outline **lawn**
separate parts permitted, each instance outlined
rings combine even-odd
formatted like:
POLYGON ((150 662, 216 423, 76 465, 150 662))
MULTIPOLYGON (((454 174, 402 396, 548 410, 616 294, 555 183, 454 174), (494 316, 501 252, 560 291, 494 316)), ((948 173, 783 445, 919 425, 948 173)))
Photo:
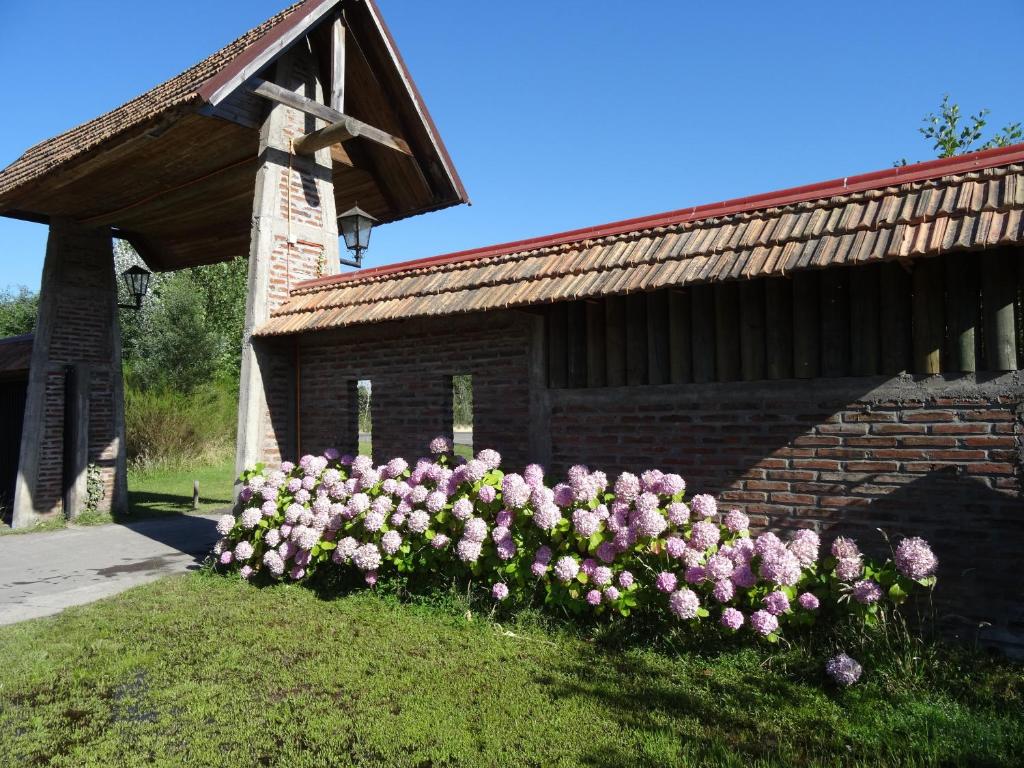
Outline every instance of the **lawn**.
POLYGON ((101 766, 548 766, 957 765, 1016 766, 1024 744, 1020 668, 985 663, 943 686, 868 673, 859 687, 839 692, 824 682, 819 663, 796 650, 767 652, 751 649, 674 653, 631 647, 614 651, 556 624, 545 630, 535 616, 502 624, 486 616, 467 616, 465 604, 450 595, 412 604, 364 592, 330 600, 305 587, 254 588, 235 578, 199 573, 164 580, 56 617, 0 628, 0 752, 6 765, 101 766))

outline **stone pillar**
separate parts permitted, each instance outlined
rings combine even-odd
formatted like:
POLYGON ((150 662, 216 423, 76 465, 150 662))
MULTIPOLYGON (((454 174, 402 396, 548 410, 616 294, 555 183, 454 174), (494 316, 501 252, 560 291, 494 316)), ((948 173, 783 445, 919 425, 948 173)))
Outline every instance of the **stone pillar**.
POLYGON ((39 314, 33 349, 12 523, 14 527, 31 526, 37 518, 62 512, 72 519, 86 506, 88 491, 87 477, 90 465, 98 470, 104 494, 96 508, 103 511, 124 512, 127 500, 127 492, 121 347, 111 235, 108 229, 89 229, 69 219, 51 219, 40 294, 39 314))
MULTIPOLYGON (((262 125, 259 150, 261 163, 256 176, 249 264, 249 279, 242 356, 236 464, 238 473, 260 461, 276 462, 295 453, 291 397, 295 386, 288 379, 294 375, 293 356, 287 344, 268 344, 252 339, 252 333, 269 318, 272 311, 287 301, 291 287, 304 280, 336 272, 338 265, 338 237, 329 147, 319 151, 313 157, 292 155, 291 140, 323 126, 321 122, 289 107, 275 103, 262 125)), ((277 63, 275 81, 278 85, 323 102, 323 87, 317 80, 315 58, 305 42, 298 43, 277 63)))

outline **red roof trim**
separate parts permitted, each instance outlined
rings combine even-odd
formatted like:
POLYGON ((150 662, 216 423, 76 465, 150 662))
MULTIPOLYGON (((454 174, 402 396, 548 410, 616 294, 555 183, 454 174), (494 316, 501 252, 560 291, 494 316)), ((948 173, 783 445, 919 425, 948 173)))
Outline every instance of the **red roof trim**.
POLYGON ((301 282, 295 286, 294 291, 337 284, 359 279, 382 276, 420 268, 452 264, 642 230, 685 223, 702 219, 783 206, 800 202, 914 182, 1024 161, 1024 143, 934 160, 719 202, 554 234, 409 261, 301 282))

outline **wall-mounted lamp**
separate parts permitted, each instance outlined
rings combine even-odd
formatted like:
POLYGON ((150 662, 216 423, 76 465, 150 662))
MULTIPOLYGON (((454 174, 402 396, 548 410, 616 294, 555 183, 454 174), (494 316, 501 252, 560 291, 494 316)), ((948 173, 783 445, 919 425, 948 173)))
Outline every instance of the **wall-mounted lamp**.
POLYGON ((123 271, 122 276, 130 294, 136 303, 132 304, 118 304, 120 308, 140 310, 144 299, 148 291, 152 275, 149 271, 137 265, 135 265, 123 271))
POLYGON ((355 256, 354 260, 340 259, 341 264, 358 268, 361 266, 363 252, 368 248, 372 227, 377 223, 376 219, 361 209, 357 205, 340 215, 338 220, 341 233, 344 238, 346 246, 355 256))

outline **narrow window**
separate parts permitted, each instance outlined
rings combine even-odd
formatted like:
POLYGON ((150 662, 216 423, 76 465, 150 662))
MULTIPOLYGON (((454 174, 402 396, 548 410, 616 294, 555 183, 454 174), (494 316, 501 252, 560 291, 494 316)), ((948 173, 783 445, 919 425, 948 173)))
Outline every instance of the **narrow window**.
POLYGON ((473 393, 472 374, 460 374, 452 376, 452 421, 455 453, 468 459, 473 457, 473 393))
POLYGON ((357 382, 358 447, 359 455, 373 456, 372 433, 372 380, 364 379, 357 382))

